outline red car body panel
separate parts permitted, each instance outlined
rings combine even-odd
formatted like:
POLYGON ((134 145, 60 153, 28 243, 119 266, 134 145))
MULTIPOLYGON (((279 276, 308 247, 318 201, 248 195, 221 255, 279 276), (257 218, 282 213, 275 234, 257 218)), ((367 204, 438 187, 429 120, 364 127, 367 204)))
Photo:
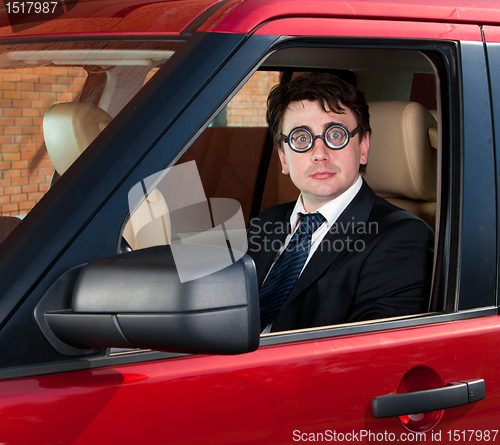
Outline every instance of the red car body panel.
POLYGON ((500 27, 492 26, 487 25, 483 27, 483 31, 485 39, 488 42, 496 43, 500 43, 500 27))
POLYGON ((261 348, 253 353, 232 357, 193 356, 117 367, 50 375, 0 382, 2 398, 2 417, 12 421, 0 424, 0 438, 7 444, 43 443, 106 444, 166 443, 186 444, 209 443, 292 443, 295 432, 316 434, 330 430, 345 434, 364 431, 393 433, 398 437, 406 431, 398 418, 374 419, 371 408, 371 398, 396 391, 399 383, 409 371, 426 366, 424 371, 435 375, 441 385, 481 377, 486 382, 487 398, 479 402, 446 410, 434 432, 441 431, 444 436, 459 419, 461 429, 487 430, 497 427, 496 407, 500 404, 500 391, 495 381, 497 372, 490 359, 500 349, 500 316, 488 316, 453 323, 453 333, 447 323, 427 326, 261 348), (385 366, 370 366, 385 360, 385 366), (437 348, 447 354, 436 354, 437 348))
POLYGON ((422 20, 434 22, 465 23, 498 23, 500 19, 500 13, 494 0, 484 1, 479 3, 466 0, 442 0, 438 1, 426 0, 382 1, 378 0, 360 1, 340 1, 314 0, 305 2, 301 0, 292 0, 284 2, 279 0, 258 0, 250 3, 233 0, 224 6, 201 27, 199 31, 210 31, 248 33, 264 22, 280 18, 297 16, 318 17, 366 18, 381 19, 388 18, 402 20, 422 20))

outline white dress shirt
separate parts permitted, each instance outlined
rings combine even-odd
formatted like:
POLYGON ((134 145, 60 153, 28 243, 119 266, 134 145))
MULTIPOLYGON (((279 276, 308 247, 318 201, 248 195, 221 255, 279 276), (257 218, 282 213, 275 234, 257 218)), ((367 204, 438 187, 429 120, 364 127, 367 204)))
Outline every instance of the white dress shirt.
MULTIPOLYGON (((347 190, 341 195, 316 210, 316 212, 320 213, 325 217, 326 221, 312 234, 311 243, 311 249, 304 265, 303 270, 318 247, 325 236, 341 214, 358 193, 363 183, 360 175, 356 182, 347 190)), ((276 261, 289 243, 294 233, 299 228, 300 217, 299 213, 309 213, 304 208, 301 193, 290 216, 290 225, 292 232, 288 235, 275 260, 276 261)))

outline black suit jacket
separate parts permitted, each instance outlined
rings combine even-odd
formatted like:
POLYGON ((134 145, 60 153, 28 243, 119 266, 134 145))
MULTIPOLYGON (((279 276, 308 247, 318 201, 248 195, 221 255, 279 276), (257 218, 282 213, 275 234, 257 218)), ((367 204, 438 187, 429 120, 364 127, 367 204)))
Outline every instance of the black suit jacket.
MULTIPOLYGON (((434 234, 431 228, 422 220, 378 197, 364 181, 361 189, 326 235, 300 276, 272 324, 272 332, 421 313, 428 310, 433 258, 434 234)), ((248 235, 248 253, 255 261, 260 287, 289 231, 289 218, 296 202, 270 207, 252 220, 248 235)))

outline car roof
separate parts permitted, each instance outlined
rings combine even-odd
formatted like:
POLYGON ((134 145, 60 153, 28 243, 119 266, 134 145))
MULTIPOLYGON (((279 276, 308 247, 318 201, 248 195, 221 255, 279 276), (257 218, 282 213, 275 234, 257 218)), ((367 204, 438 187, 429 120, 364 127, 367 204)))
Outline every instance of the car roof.
POLYGON ((208 32, 249 33, 265 22, 283 17, 330 17, 392 19, 457 23, 494 24, 500 23, 500 6, 497 0, 405 0, 204 0, 150 1, 152 0, 81 0, 71 6, 63 16, 47 21, 33 21, 12 26, 5 10, 0 11, 0 39, 22 36, 91 35, 167 35, 188 33, 197 29, 208 32))
POLYGON ((222 7, 201 27, 199 31, 207 31, 249 33, 262 23, 270 20, 288 17, 310 17, 365 18, 393 20, 426 21, 454 23, 489 24, 500 24, 500 3, 496 0, 345 0, 231 0, 222 7))

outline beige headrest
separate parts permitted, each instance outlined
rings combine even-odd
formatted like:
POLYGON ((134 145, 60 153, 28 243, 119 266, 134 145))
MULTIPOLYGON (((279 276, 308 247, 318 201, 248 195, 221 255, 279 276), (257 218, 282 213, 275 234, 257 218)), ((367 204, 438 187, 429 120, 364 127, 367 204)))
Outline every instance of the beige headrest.
POLYGON ((372 189, 380 196, 387 198, 403 198, 426 201, 435 201, 436 197, 437 151, 431 145, 429 137, 429 128, 433 137, 437 122, 431 113, 422 105, 416 102, 394 101, 369 102, 370 119, 372 130, 369 149, 367 170, 364 177, 372 189))
POLYGON ((43 130, 45 143, 51 160, 57 172, 62 175, 69 167, 111 121, 113 119, 106 112, 95 105, 88 103, 78 103, 64 103, 56 104, 49 108, 45 114, 43 122, 43 130))

